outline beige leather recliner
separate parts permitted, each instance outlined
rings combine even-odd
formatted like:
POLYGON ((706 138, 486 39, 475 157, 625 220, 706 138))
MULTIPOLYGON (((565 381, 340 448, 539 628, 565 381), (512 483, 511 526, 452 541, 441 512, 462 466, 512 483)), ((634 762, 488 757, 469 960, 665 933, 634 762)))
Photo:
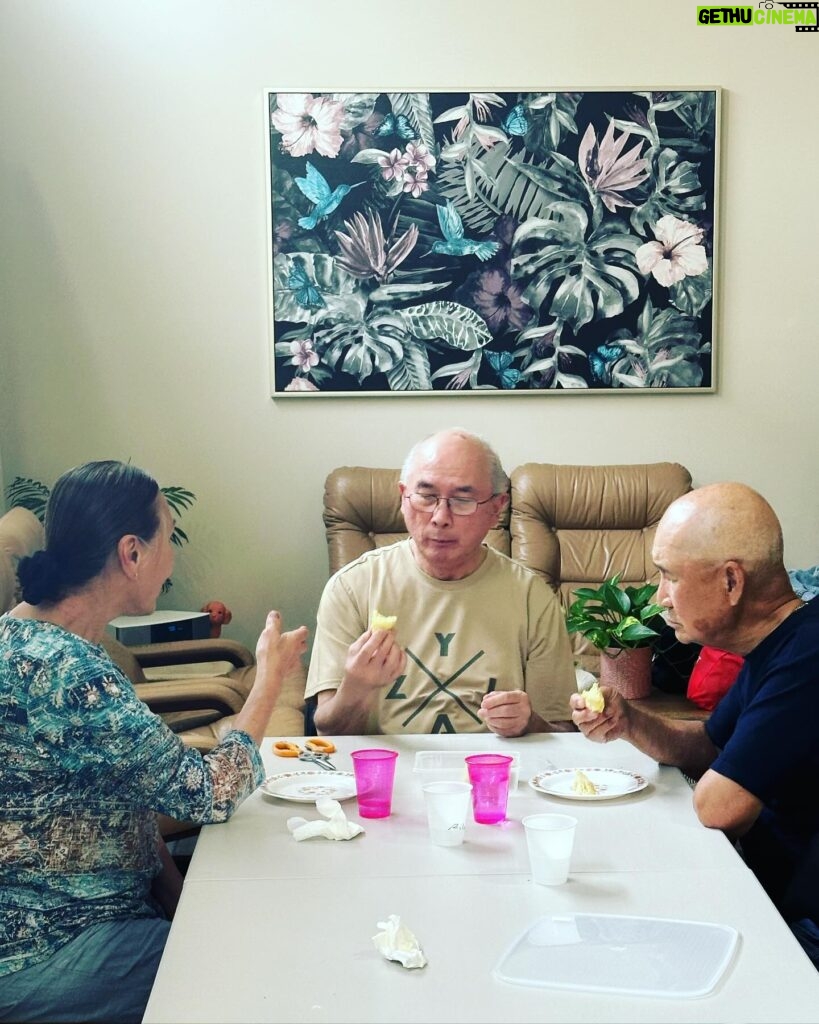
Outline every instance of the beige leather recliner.
MULTIPOLYGON (((565 610, 572 603, 577 587, 597 586, 619 572, 622 585, 638 585, 659 580, 659 573, 650 556, 659 519, 674 499, 691 490, 691 473, 680 464, 664 462, 649 464, 586 466, 532 463, 522 465, 511 472, 511 556, 541 575, 556 591, 565 610)), ((571 638, 581 667, 597 673, 600 653, 579 634, 571 638)))
MULTIPOLYGON (((327 543, 330 575, 368 551, 389 545, 408 536, 402 513, 398 486, 400 470, 362 467, 338 467, 328 475, 325 482, 323 516, 327 543)), ((507 555, 511 554, 510 524, 510 509, 508 504, 500 516, 498 524, 487 536, 486 543, 507 555)))

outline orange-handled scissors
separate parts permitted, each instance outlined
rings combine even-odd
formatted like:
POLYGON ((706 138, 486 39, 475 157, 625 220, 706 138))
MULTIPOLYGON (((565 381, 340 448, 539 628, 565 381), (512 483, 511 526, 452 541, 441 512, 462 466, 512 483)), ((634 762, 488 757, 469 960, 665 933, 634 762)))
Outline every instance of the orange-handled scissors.
POLYGON ((282 740, 275 742, 273 746, 274 753, 281 757, 291 757, 313 762, 330 770, 335 770, 335 766, 329 761, 329 755, 337 749, 332 741, 316 736, 305 741, 304 748, 295 742, 282 740))

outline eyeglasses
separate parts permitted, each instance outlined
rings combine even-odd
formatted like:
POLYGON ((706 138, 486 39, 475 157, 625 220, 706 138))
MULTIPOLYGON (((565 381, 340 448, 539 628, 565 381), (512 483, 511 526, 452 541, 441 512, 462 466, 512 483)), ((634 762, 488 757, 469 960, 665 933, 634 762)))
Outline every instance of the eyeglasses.
POLYGON ((489 499, 478 501, 471 498, 453 497, 449 498, 427 493, 412 492, 405 494, 412 508, 417 511, 427 513, 434 513, 437 509, 440 502, 444 502, 448 507, 452 515, 464 517, 474 515, 479 506, 492 501, 496 494, 491 495, 489 499))

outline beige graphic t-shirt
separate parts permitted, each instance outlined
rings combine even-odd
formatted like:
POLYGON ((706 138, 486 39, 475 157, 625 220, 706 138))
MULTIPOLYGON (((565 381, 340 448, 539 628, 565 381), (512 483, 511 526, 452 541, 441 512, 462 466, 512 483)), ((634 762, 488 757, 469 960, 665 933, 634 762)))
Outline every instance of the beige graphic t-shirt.
POLYGON ((484 695, 491 690, 525 690, 536 713, 546 720, 569 720, 569 698, 576 688, 571 648, 559 600, 539 576, 491 548, 480 568, 464 580, 440 581, 426 575, 415 563, 408 539, 367 554, 339 570, 327 583, 318 610, 316 635, 309 669, 306 697, 339 687, 348 648, 368 627, 373 609, 397 617, 396 638, 408 654, 405 672, 383 689, 369 721, 370 733, 487 732, 477 713, 484 695))

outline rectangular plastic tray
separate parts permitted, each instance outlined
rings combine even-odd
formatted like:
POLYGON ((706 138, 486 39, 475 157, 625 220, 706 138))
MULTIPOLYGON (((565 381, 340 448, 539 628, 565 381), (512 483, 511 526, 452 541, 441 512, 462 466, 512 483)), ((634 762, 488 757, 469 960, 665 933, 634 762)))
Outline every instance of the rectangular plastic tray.
POLYGON ((596 914, 544 916, 527 928, 504 953, 493 972, 498 979, 514 984, 657 997, 702 997, 712 991, 730 963, 738 940, 737 929, 722 925, 691 921, 596 914))

